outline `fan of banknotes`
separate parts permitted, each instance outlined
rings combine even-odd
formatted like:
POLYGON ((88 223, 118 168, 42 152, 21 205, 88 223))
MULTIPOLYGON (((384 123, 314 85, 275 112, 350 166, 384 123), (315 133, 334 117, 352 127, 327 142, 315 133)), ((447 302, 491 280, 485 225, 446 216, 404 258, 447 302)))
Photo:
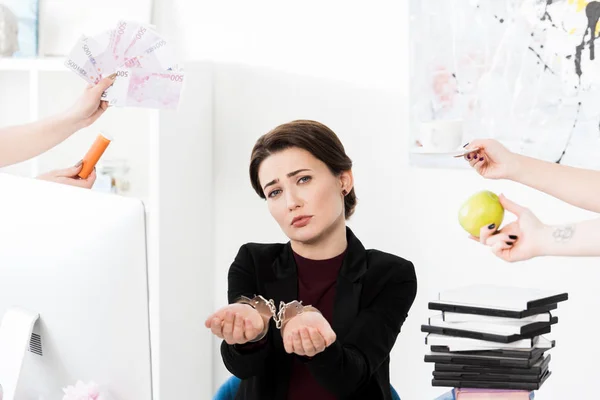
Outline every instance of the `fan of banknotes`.
POLYGON ((93 36, 82 35, 65 60, 65 66, 89 83, 96 84, 104 77, 116 73, 117 77, 113 85, 103 93, 102 98, 112 106, 123 107, 136 107, 166 109, 177 109, 184 80, 184 72, 176 63, 173 51, 164 38, 149 25, 120 20, 114 28, 93 36))

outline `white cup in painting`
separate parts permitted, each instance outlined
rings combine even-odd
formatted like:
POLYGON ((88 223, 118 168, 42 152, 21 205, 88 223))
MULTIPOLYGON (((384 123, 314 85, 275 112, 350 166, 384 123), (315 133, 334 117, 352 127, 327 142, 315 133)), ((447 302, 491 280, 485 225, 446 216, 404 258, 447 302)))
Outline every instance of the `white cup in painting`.
POLYGON ((463 124, 461 120, 433 120, 435 121, 424 122, 420 124, 419 140, 422 145, 423 150, 435 152, 448 152, 457 150, 462 146, 463 124))

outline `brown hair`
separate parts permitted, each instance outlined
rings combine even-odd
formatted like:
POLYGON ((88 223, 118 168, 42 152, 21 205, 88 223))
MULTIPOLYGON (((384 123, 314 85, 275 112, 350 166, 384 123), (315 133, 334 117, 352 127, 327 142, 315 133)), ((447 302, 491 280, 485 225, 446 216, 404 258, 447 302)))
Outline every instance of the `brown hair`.
MULTIPOLYGON (((326 126, 316 121, 304 120, 297 120, 278 126, 258 139, 252 151, 249 169, 251 184, 258 195, 262 198, 266 198, 259 181, 258 172, 261 163, 270 155, 288 148, 295 147, 303 149, 309 152, 315 157, 327 165, 330 170, 336 177, 345 171, 349 171, 352 167, 352 161, 347 155, 341 142, 335 133, 326 126)), ((354 188, 344 197, 345 215, 346 220, 352 215, 356 206, 357 200, 354 188)))

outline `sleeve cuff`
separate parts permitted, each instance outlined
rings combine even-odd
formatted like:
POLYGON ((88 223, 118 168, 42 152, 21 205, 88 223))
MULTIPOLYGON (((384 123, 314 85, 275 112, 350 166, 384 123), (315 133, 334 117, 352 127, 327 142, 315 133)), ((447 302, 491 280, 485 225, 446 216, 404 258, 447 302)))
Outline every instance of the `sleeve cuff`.
POLYGON ((343 350, 341 344, 337 341, 336 341, 322 352, 318 354, 311 358, 306 357, 302 357, 304 362, 311 365, 322 367, 326 367, 338 365, 343 355, 343 350))
POLYGON ((231 346, 233 352, 241 355, 253 353, 264 348, 268 341, 268 335, 267 335, 258 342, 250 342, 243 344, 236 344, 231 346))

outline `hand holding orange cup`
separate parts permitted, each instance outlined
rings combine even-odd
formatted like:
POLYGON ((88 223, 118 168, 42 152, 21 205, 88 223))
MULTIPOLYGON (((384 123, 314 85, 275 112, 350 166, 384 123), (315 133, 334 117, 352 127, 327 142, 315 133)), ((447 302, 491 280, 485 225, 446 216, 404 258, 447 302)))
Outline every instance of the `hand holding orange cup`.
POLYGON ((103 134, 99 134, 94 142, 86 154, 83 159, 83 163, 82 168, 78 175, 81 179, 86 179, 91 173, 94 170, 95 166, 101 157, 112 140, 110 136, 103 134))

